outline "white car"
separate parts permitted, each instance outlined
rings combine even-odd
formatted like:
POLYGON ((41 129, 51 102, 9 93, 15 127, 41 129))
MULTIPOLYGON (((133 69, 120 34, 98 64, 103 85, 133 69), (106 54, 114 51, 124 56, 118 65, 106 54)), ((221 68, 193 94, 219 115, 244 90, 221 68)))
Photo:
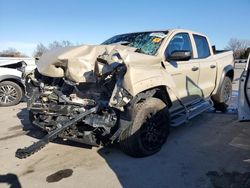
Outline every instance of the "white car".
POLYGON ((36 67, 34 58, 18 58, 4 57, 0 57, 0 106, 10 106, 18 104, 21 100, 24 95, 25 91, 24 80, 22 79, 22 75, 24 72, 28 72, 32 71, 36 67))
POLYGON ((250 120, 250 53, 249 55, 245 69, 242 74, 240 78, 239 90, 238 105, 239 105, 238 110, 238 117, 240 121, 246 121, 250 120))

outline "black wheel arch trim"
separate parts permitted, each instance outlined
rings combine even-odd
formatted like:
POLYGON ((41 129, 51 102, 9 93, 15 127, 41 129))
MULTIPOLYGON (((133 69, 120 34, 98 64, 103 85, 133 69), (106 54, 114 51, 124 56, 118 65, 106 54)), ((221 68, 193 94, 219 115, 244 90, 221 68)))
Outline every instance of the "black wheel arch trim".
POLYGON ((120 114, 121 115, 120 117, 121 119, 130 121, 132 117, 133 108, 134 104, 135 104, 141 101, 141 100, 145 100, 148 98, 153 97, 157 98, 161 100, 169 107, 173 106, 172 105, 172 102, 167 91, 167 88, 164 86, 158 86, 156 87, 150 88, 147 90, 141 92, 136 95, 136 97, 134 97, 130 103, 126 106, 125 111, 120 114))
POLYGON ((231 65, 227 65, 226 68, 225 66, 222 72, 221 77, 219 82, 219 86, 218 86, 216 94, 213 95, 212 98, 217 101, 217 99, 219 103, 220 102, 219 99, 219 93, 222 86, 223 81, 226 76, 230 77, 233 82, 234 76, 234 69, 233 65, 229 64, 231 65), (232 75, 230 75, 231 73, 232 71, 232 75))

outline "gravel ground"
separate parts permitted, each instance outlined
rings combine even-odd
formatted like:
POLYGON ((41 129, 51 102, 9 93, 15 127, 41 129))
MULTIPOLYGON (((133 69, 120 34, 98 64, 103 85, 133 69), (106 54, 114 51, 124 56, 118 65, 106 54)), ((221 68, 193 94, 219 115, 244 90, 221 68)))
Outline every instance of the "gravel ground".
POLYGON ((200 115, 183 125, 172 129, 168 140, 160 152, 150 157, 137 159, 129 157, 121 152, 118 148, 114 147, 105 148, 101 147, 88 148, 79 144, 68 142, 58 141, 50 144, 38 153, 26 159, 22 160, 15 158, 15 152, 17 148, 23 147, 29 145, 43 135, 34 130, 29 123, 25 102, 14 107, 0 108, 0 124, 1 128, 0 135, 0 187, 77 187, 162 187, 167 188, 222 187, 250 187, 250 151, 250 122, 238 122, 237 117, 237 111, 238 79, 244 65, 237 65, 235 79, 233 87, 234 90, 229 113, 216 113, 209 111, 200 115))

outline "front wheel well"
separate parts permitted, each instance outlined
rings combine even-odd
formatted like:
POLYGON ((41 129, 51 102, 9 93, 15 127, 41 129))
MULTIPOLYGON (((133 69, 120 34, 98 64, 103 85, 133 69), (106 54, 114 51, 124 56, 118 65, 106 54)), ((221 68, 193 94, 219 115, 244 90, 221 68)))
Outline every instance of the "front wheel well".
POLYGON ((154 97, 159 99, 163 101, 168 107, 169 109, 172 105, 172 102, 171 101, 168 93, 166 89, 166 87, 162 86, 160 87, 155 88, 156 92, 153 96, 154 97))
POLYGON ((21 81, 13 78, 6 78, 8 79, 1 80, 1 82, 8 81, 14 82, 15 83, 21 87, 19 88, 21 88, 23 93, 25 93, 25 88, 23 84, 22 85, 21 81))
POLYGON ((168 107, 168 108, 172 106, 172 103, 168 93, 166 89, 166 86, 159 86, 157 87, 151 88, 147 90, 140 92, 142 93, 137 94, 137 98, 136 103, 140 101, 144 100, 149 97, 152 97, 157 98, 163 101, 168 107))

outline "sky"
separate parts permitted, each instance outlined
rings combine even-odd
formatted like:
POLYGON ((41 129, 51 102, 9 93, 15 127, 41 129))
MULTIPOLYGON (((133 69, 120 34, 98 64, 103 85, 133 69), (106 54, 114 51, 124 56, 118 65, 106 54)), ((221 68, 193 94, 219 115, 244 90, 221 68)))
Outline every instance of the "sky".
POLYGON ((154 30, 174 28, 179 28, 192 30, 203 33, 208 36, 212 44, 216 45, 218 49, 223 49, 231 38, 250 39, 250 0, 166 0, 105 0, 101 1, 95 0, 0 0, 0 51, 4 50, 10 47, 15 48, 29 56, 32 55, 38 43, 42 43, 46 45, 55 40, 68 40, 76 44, 98 44, 117 34, 137 31, 154 30))

